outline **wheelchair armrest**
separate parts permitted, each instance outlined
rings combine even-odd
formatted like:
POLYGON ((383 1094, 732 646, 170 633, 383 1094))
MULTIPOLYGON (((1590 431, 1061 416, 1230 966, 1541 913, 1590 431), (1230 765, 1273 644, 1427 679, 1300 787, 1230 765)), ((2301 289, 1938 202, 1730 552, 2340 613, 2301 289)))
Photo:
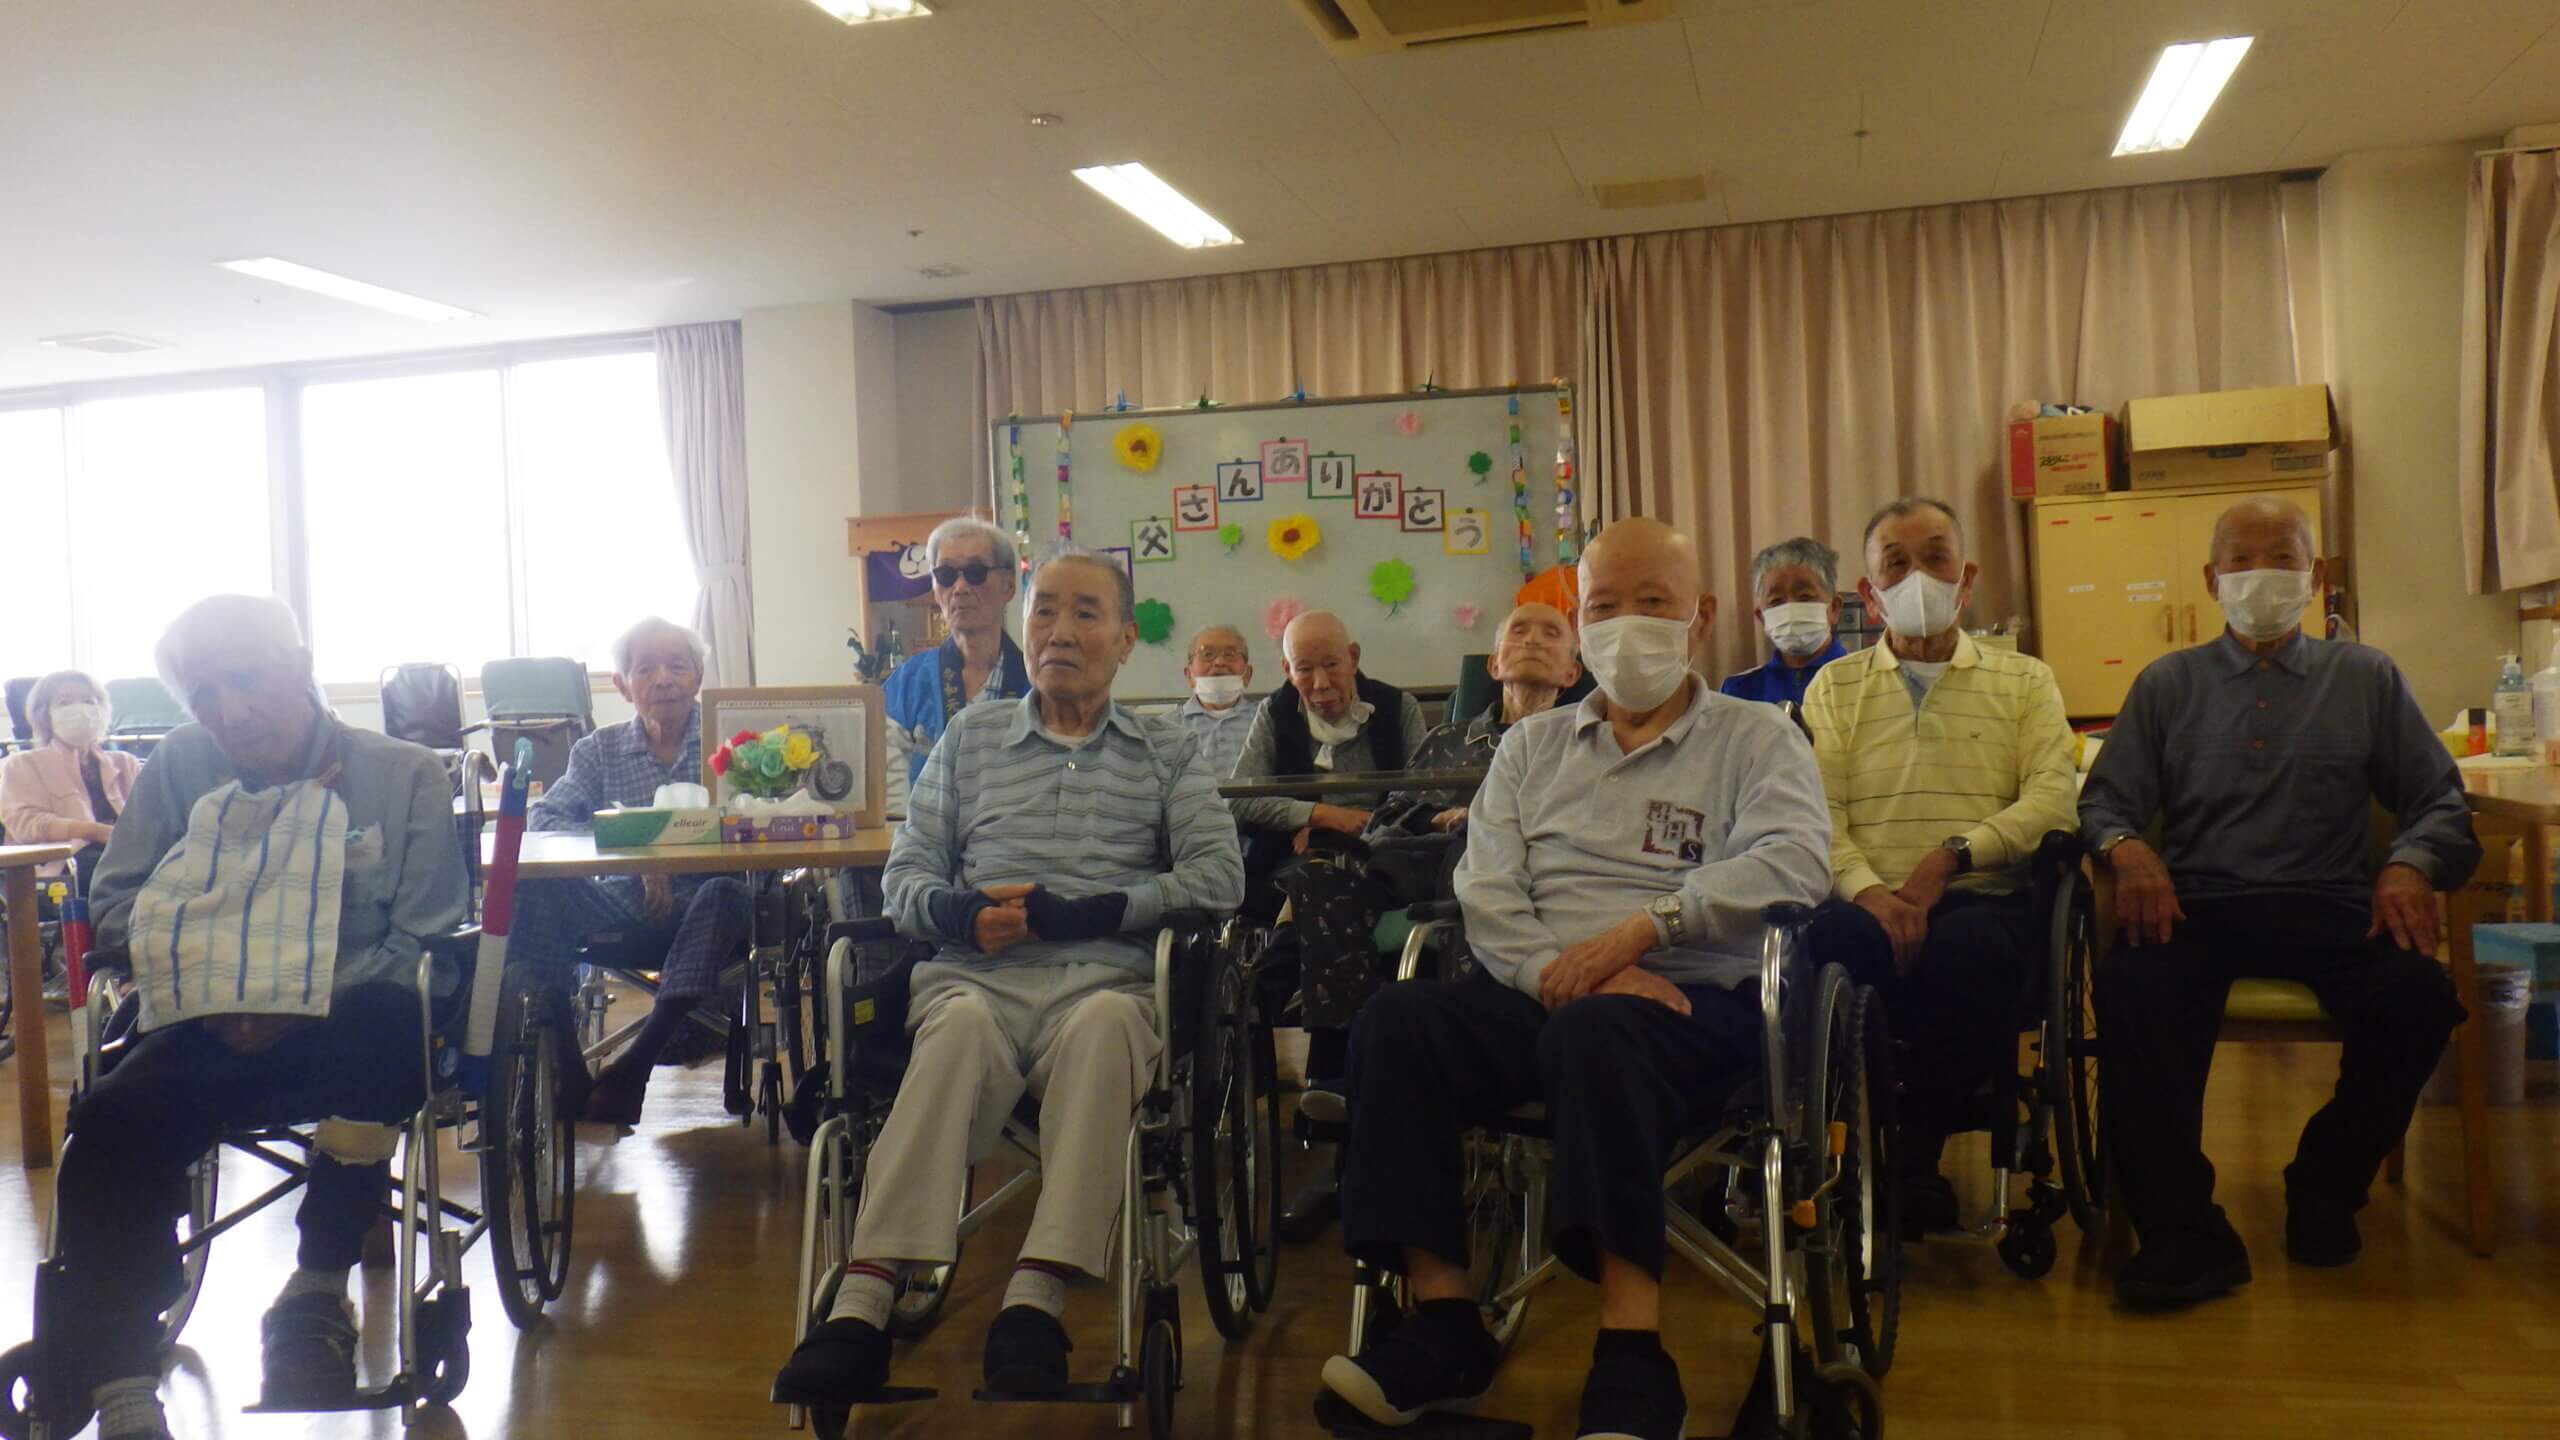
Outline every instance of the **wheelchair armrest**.
POLYGON ((1406 908, 1408 918, 1414 925, 1455 923, 1462 918, 1462 906, 1456 899, 1442 899, 1419 902, 1406 908))
POLYGON ((825 931, 824 946, 830 950, 839 941, 849 941, 857 945, 881 942, 899 938, 895 921, 887 917, 867 917, 857 919, 830 922, 825 931))
POLYGON ((1765 907, 1762 918, 1769 926, 1790 930, 1799 928, 1810 922, 1813 912, 1812 907, 1792 902, 1782 902, 1765 907))
POLYGON ((2081 863, 2090 852, 2078 832, 2057 830, 2046 833, 2032 858, 2034 873, 2040 882, 2049 880, 2060 872, 2081 863))
POLYGON ((130 955, 126 950, 118 949, 93 948, 83 953, 81 961, 83 972, 93 976, 106 972, 114 972, 129 979, 131 972, 130 955))
POLYGON ((467 960, 477 956, 482 929, 476 924, 464 924, 449 930, 421 938, 422 950, 443 959, 467 960))

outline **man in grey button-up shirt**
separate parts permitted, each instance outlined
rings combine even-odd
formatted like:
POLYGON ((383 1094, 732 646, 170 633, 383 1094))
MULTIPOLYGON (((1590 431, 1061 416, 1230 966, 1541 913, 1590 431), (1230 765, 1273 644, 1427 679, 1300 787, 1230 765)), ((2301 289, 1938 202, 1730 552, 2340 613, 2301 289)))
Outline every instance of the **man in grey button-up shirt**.
POLYGON ((1714 616, 1691 541, 1655 520, 1619 521, 1593 542, 1581 561, 1583 655, 1601 693, 1518 722, 1505 737, 1471 809, 1457 890, 1481 973, 1462 980, 1390 985, 1368 1001, 1354 1029, 1342 1208, 1345 1250, 1406 1277, 1417 1306, 1392 1338, 1326 1362, 1322 1379, 1335 1396, 1380 1424, 1406 1424, 1424 1408, 1468 1400, 1489 1386, 1496 1357, 1469 1286, 1460 1135, 1464 1125, 1542 1099, 1556 1150, 1547 1237, 1570 1268, 1601 1286, 1604 1323, 1585 1390, 1580 1433, 1679 1437, 1687 1411, 1678 1372, 1659 1344, 1659 1283, 1665 1248, 1661 1171, 1678 1139, 1715 1115, 1760 1051, 1757 963, 1765 906, 1819 903, 1830 887, 1828 810, 1811 748, 1777 708, 1719 695, 1686 665, 1714 616))
POLYGON ((2287 1174, 2287 1256, 2304 1265, 2344 1265, 2360 1248, 2354 1220, 2375 1171, 2406 1131, 2419 1091, 2463 1012, 2434 953, 2439 933, 2434 892, 2464 884, 2480 856, 2456 767, 2388 656, 2358 644, 2306 639, 2299 618, 2325 578, 2307 516, 2289 503, 2259 498, 2232 507, 2218 522, 2207 576, 2229 625, 2214 641, 2157 660, 2138 677, 2081 795, 2082 833, 2115 875, 2121 937, 2096 970, 2101 1032, 2107 1036, 2105 1114, 2116 1175, 2142 1248, 2118 1275, 2118 1294, 2136 1304, 2188 1304, 2248 1280, 2247 1250, 2212 1199, 2213 1170, 2201 1147, 2204 1092, 2226 995, 2235 977, 2264 976, 2305 983, 2347 1033, 2336 1094, 2307 1124, 2287 1174), (2377 805, 2397 818, 2382 864, 2372 864, 2372 812, 2377 805))

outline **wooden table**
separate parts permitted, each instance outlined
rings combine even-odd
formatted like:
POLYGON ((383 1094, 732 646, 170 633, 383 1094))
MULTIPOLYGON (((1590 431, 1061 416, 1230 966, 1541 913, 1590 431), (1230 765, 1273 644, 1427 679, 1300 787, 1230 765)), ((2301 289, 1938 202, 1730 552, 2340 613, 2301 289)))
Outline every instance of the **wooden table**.
POLYGON ((50 1115, 50 1076, 34 869, 73 857, 81 847, 70 843, 52 844, 0 845, 0 881, 4 881, 8 921, 8 962, 17 1038, 16 1054, 22 1164, 29 1169, 50 1166, 55 1148, 50 1115))
MULTIPOLYGON (((528 832, 523 836, 518 871, 520 879, 587 878, 618 875, 677 875, 756 872, 807 868, 825 870, 879 870, 885 866, 894 833, 888 828, 861 830, 847 840, 681 845, 600 849, 585 832, 528 832)), ((483 838, 484 864, 494 844, 494 835, 483 838)))
POLYGON ((2560 769, 2535 765, 2521 768, 2463 768, 2463 780, 2485 856, 2477 872, 2450 897, 2449 952, 2456 989, 2470 1014, 2454 1035, 2458 1065, 2464 1078, 2461 1104, 2467 1168, 2466 1182, 2472 1250, 2484 1257, 2495 1248, 2498 1228, 2490 1159, 2491 1145, 2486 1097, 2486 1054, 2472 926, 2504 920, 2510 879, 2505 842, 2521 840, 2525 856, 2524 907, 2529 921, 2552 921, 2551 828, 2560 825, 2560 769))
POLYGON ((1435 770, 1322 773, 1294 776, 1278 776, 1222 782, 1217 788, 1224 798, 1272 797, 1310 799, 1330 794, 1362 792, 1409 792, 1454 789, 1475 789, 1485 778, 1488 767, 1478 766, 1435 770))

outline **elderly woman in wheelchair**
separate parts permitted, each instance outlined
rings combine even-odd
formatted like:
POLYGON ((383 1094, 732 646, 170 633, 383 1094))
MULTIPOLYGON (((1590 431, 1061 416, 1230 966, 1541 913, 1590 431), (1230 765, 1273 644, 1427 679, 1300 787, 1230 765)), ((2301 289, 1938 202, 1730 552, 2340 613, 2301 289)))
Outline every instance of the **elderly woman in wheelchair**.
MULTIPOLYGON (((1529 1127, 1553 1152, 1526 1234, 1601 1288, 1602 1325, 1581 1404, 1581 1436, 1679 1440, 1688 1410, 1677 1367, 1660 1345, 1660 1274, 1669 1248, 1690 1249, 1707 1231, 1666 1233, 1665 1168, 1712 1131, 1762 1176, 1767 1273, 1701 1261, 1766 1303, 1774 1348, 1785 1343, 1795 1202, 1817 1210, 1816 1190, 1788 1182, 1786 1153, 1831 1130, 1823 1121, 1784 1123, 1796 1096, 1818 1118, 1832 1088, 1785 1066, 1780 1023, 1790 987, 1781 939, 1763 934, 1765 912, 1793 920, 1827 890, 1828 818, 1813 757, 1776 711, 1715 694, 1685 660, 1710 618, 1691 542, 1655 521, 1613 525, 1582 560, 1584 652, 1602 692, 1576 707, 1526 719, 1506 736, 1473 806, 1456 888, 1479 973, 1462 979, 1392 985, 1365 1005, 1353 1033, 1343 1203, 1344 1247, 1367 1272, 1401 1276, 1408 1309, 1392 1329, 1356 1323, 1353 1350, 1322 1367, 1333 1420, 1348 1427, 1411 1425, 1432 1410, 1473 1403, 1489 1388, 1500 1353, 1471 1264, 1469 1129, 1521 1124, 1523 1106, 1544 1105, 1529 1127), (1727 1103, 1758 1074, 1770 1116, 1725 1134, 1727 1103)), ((1813 989, 1853 1043, 1858 1006, 1843 977, 1827 973, 1813 989)), ((1859 1145, 1828 1150, 1828 1162, 1875 1158, 1872 1126, 1859 1145)), ((1775 1413, 1787 1414, 1792 1370, 1776 1368, 1775 1413)))
POLYGON ((60 1369, 25 1377, 68 1435, 95 1405, 102 1440, 157 1440, 169 1433, 156 1396, 165 1311, 187 1291, 174 1224, 189 1207, 189 1172, 228 1129, 277 1117, 319 1120, 301 1209, 298 1265, 264 1319, 264 1404, 278 1408, 337 1408, 356 1401, 356 1339, 347 1281, 387 1195, 389 1156, 425 1098, 426 1064, 384 1063, 385 1055, 418 1054, 425 1021, 418 979, 424 946, 467 920, 468 890, 441 764, 429 750, 343 725, 322 708, 293 615, 274 599, 217 595, 182 613, 158 647, 160 674, 197 721, 166 738, 134 790, 92 889, 101 960, 128 968, 140 998, 139 1039, 73 1109, 57 1184, 54 1283, 40 1283, 39 1335, 60 1369))
POLYGON ((973 705, 953 720, 918 777, 883 880, 898 933, 933 944, 933 959, 913 967, 904 998, 912 1044, 900 1093, 863 1162, 859 1212, 833 1293, 775 1380, 775 1402, 812 1408, 832 1430, 849 1406, 921 1396, 888 1391, 892 1311, 909 1267, 943 1267, 955 1260, 972 1164, 990 1150, 1026 1095, 1036 1099, 1040 1192, 1027 1239, 984 1348, 988 1399, 1130 1399, 1114 1387, 1071 1392, 1062 1314, 1069 1280, 1105 1274, 1120 1214, 1123 1266, 1129 1265, 1133 1118, 1162 1079, 1169 1023, 1148 978, 1163 971, 1162 946, 1145 943, 1175 911, 1232 912, 1244 893, 1235 829, 1194 740, 1169 720, 1142 717, 1111 702, 1110 683, 1136 641, 1131 588, 1124 570, 1099 556, 1069 550, 1034 572, 1025 622, 1033 694, 973 705))

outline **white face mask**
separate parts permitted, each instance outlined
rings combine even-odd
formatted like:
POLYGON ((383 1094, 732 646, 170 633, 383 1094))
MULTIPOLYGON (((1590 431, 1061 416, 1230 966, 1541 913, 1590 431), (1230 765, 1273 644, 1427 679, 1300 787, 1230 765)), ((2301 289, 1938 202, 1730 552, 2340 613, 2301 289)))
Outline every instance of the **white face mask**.
POLYGON ((1245 685, 1244 677, 1233 675, 1203 675, 1195 678, 1192 683, 1193 692, 1203 705, 1215 709, 1222 709, 1233 705, 1241 698, 1245 685))
POLYGON ((1942 634, 1956 623, 1958 585, 1916 569, 1897 584, 1880 592, 1888 631, 1905 639, 1923 639, 1942 634))
POLYGON ((2310 570, 2256 569, 2220 574, 2215 581, 2215 596, 2232 630, 2245 639, 2262 643, 2276 640, 2300 624, 2312 594, 2310 570))
POLYGON ((1658 617, 1621 616, 1586 624, 1581 635, 1581 654, 1596 683, 1614 703, 1629 711, 1648 712, 1669 700, 1689 674, 1690 628, 1686 621, 1658 617))
POLYGON ((63 742, 77 748, 85 748, 95 744, 104 734, 104 715, 100 706, 84 702, 54 704, 50 710, 50 721, 54 735, 63 742))
POLYGON ((1830 606, 1820 602, 1791 602, 1766 607, 1762 613, 1762 625, 1773 645, 1783 653, 1798 658, 1807 657, 1823 649, 1831 639, 1830 606))

